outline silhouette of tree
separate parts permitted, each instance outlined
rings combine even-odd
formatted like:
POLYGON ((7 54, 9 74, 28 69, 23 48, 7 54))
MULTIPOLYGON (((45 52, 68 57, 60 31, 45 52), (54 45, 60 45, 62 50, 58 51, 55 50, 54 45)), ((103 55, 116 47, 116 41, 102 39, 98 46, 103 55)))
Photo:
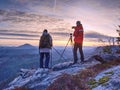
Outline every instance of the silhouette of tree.
POLYGON ((119 36, 117 38, 117 44, 120 45, 120 25, 118 25, 119 29, 116 30, 119 36))

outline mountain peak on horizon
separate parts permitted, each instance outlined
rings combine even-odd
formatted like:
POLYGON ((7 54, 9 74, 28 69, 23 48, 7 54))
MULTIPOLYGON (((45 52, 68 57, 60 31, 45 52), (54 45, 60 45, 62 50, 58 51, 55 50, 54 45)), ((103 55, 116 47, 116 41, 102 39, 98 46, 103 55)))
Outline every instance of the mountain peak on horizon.
POLYGON ((30 44, 26 43, 17 47, 22 48, 32 48, 35 47, 30 44))

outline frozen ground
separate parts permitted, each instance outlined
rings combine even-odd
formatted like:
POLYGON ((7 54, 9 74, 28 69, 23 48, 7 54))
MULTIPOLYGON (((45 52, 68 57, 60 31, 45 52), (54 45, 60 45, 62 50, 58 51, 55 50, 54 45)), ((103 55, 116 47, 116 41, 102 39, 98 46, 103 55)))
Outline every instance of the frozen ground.
MULTIPOLYGON (((38 48, 30 45, 29 44, 26 44, 22 45, 18 47, 5 47, 1 46, 0 49, 0 86, 1 88, 1 83, 4 82, 8 82, 12 80, 17 76, 18 76, 20 69, 23 68, 31 69, 32 68, 37 69, 39 66, 39 57, 38 48)), ((71 47, 67 47, 65 51, 63 57, 65 57, 60 59, 60 55, 63 51, 64 47, 54 47, 52 50, 52 64, 50 61, 50 67, 56 64, 64 62, 68 62, 73 60, 72 49, 71 47)), ((88 58, 92 53, 96 47, 84 47, 85 58, 88 58)))
POLYGON ((64 73, 71 74, 77 74, 77 72, 93 65, 98 63, 100 63, 96 61, 96 62, 94 61, 92 62, 90 62, 83 64, 78 63, 78 64, 71 65, 71 62, 67 62, 56 65, 53 67, 55 70, 56 71, 52 71, 47 69, 42 69, 38 68, 37 70, 33 69, 35 70, 29 70, 23 69, 21 70, 21 74, 10 83, 8 88, 4 89, 7 90, 11 90, 16 88, 14 87, 20 87, 25 85, 31 89, 40 90, 38 89, 42 90, 46 90, 44 89, 49 85, 55 80, 62 74, 64 73), (61 70, 57 70, 54 68, 62 68, 61 70))
MULTIPOLYGON (((42 90, 46 90, 44 89, 48 86, 62 74, 64 73, 71 74, 77 74, 78 72, 79 71, 91 66, 96 65, 94 64, 100 63, 92 58, 90 58, 88 61, 83 64, 79 63, 73 65, 71 61, 64 62, 57 64, 53 65, 52 69, 48 70, 49 69, 39 69, 41 68, 35 69, 21 69, 21 70, 17 78, 16 78, 11 82, 10 82, 8 86, 5 90, 11 90, 15 88, 16 87, 20 87, 25 85, 27 87, 31 89, 40 90, 38 89, 42 90)), ((110 69, 99 74, 98 75, 95 79, 96 79, 96 81, 102 77, 104 77, 106 71, 107 72, 111 72, 112 70, 112 74, 109 75, 109 73, 105 75, 108 76, 109 76, 109 80, 108 83, 106 82, 107 83, 102 85, 98 84, 95 89, 94 87, 93 90, 119 90, 120 83, 119 81, 120 75, 120 71, 119 73, 120 66, 116 66, 118 67, 114 67, 110 69)), ((103 56, 103 59, 106 59, 107 56, 109 60, 113 60, 111 58, 111 56, 117 58, 119 58, 120 56, 120 54, 115 52, 120 49, 120 48, 113 47, 110 49, 114 49, 112 51, 112 53, 107 52, 103 52, 102 47, 98 47, 94 53, 92 53, 89 55, 91 56, 91 54, 95 55, 96 54, 101 55, 99 56, 103 56)), ((59 51, 59 48, 58 49, 59 51)))

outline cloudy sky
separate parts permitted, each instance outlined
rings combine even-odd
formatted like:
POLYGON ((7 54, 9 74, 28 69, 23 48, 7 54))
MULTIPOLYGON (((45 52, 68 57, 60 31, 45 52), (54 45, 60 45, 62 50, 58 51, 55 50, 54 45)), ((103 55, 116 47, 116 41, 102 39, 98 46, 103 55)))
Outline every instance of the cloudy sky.
MULTIPOLYGON (((114 37, 117 35, 116 30, 118 27, 116 26, 120 24, 120 0, 0 0, 0 10, 1 8, 0 15, 0 38, 5 45, 9 44, 6 40, 10 39, 8 40, 11 42, 16 42, 15 44, 19 42, 23 43, 28 42, 29 44, 30 40, 32 45, 33 40, 32 42, 33 39, 36 44, 43 29, 45 28, 49 29, 50 33, 52 34, 55 41, 59 40, 60 38, 61 44, 63 40, 64 41, 62 37, 65 36, 66 41, 69 37, 69 33, 74 31, 71 28, 75 23, 78 19, 79 20, 81 21, 84 27, 85 33, 85 38, 93 38, 91 39, 93 41, 98 38, 110 36, 114 37), (20 12, 25 12, 21 14, 20 12)), ((87 43, 87 39, 86 40, 87 43)))

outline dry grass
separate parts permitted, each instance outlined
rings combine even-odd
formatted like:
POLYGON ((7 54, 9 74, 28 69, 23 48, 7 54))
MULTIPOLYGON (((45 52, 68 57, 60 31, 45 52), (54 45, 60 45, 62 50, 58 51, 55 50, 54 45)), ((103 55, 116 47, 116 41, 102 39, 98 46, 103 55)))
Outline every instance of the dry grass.
POLYGON ((15 87, 15 89, 13 90, 30 90, 28 88, 23 86, 24 87, 15 87))
POLYGON ((88 68, 81 71, 76 75, 72 75, 64 74, 62 75, 50 85, 47 89, 48 90, 90 90, 90 88, 88 84, 87 83, 90 79, 95 77, 96 75, 102 71, 114 66, 119 65, 120 65, 120 59, 118 60, 113 60, 109 62, 102 64, 98 64, 88 68))
POLYGON ((81 90, 83 89, 80 89, 79 84, 78 86, 75 80, 71 75, 67 74, 64 74, 62 75, 55 81, 54 82, 53 84, 49 86, 50 87, 46 89, 49 90, 79 90, 77 89, 81 90))

